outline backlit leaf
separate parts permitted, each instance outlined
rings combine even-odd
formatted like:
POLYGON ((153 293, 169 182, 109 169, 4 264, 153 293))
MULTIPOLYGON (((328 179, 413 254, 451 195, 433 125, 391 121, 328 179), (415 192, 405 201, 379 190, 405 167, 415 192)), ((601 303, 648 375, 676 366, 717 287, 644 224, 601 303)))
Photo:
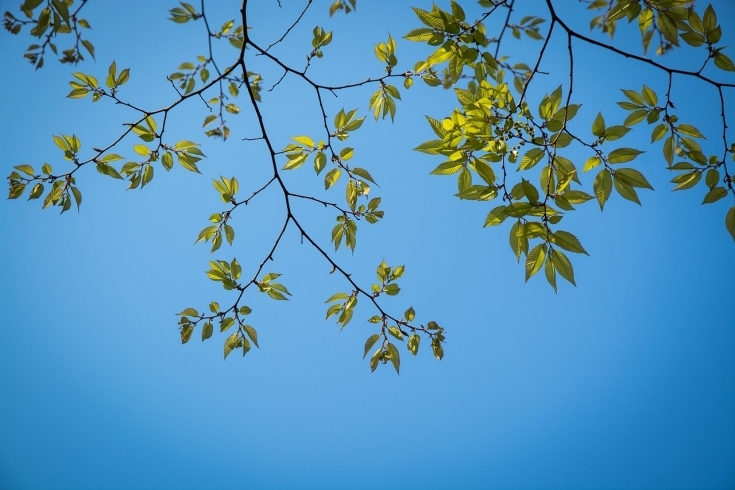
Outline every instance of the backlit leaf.
POLYGON ((707 204, 715 202, 727 196, 727 189, 723 187, 714 187, 706 194, 702 203, 703 204, 707 204))
POLYGON ((391 363, 392 363, 397 373, 399 373, 400 365, 400 355, 396 346, 388 341, 387 347, 387 351, 390 356, 391 363))
POLYGON ((726 214, 725 223, 727 229, 731 235, 734 241, 735 239, 735 205, 728 210, 726 214))
POLYGON ((571 263, 564 253, 556 249, 554 249, 549 252, 555 270, 565 279, 576 286, 572 264, 571 263))
POLYGON ((551 242, 568 251, 589 255, 575 236, 569 232, 558 230, 551 235, 551 242))
POLYGON ((612 179, 608 170, 603 168, 597 175, 593 184, 593 188, 601 210, 604 208, 605 203, 609 198, 612 188, 612 179))
POLYGON ((365 358, 367 354, 380 337, 380 335, 378 334, 373 334, 366 340, 364 348, 364 352, 363 359, 365 358))

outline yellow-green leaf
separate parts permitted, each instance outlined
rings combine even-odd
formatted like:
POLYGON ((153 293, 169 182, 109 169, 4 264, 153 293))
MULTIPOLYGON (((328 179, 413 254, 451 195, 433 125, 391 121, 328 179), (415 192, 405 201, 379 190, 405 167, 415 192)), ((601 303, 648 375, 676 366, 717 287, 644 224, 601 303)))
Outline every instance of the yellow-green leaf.
POLYGON ((735 205, 728 210, 726 215, 725 222, 726 227, 729 232, 735 241, 735 205))
POLYGON ((551 235, 551 242, 568 251, 578 253, 589 255, 578 240, 576 236, 568 232, 559 230, 551 235))

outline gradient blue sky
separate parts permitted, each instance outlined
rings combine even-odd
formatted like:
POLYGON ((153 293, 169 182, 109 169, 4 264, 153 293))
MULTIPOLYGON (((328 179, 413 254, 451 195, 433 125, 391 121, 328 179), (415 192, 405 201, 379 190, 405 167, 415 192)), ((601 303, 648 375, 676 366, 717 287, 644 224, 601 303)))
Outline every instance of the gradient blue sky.
MULTIPOLYGON (((735 245, 722 224, 732 197, 701 207, 704 188, 673 194, 659 147, 648 148, 649 127, 639 127, 628 136, 628 145, 649 151, 635 162, 658 190, 641 193, 642 208, 615 195, 602 214, 592 201, 564 219, 592 256, 574 257, 577 289, 562 280, 556 295, 540 275, 527 283, 507 244, 508 229, 482 229, 485 214, 496 204, 457 201, 455 180, 427 175, 440 161, 410 149, 434 136, 422 116, 444 117, 455 105, 453 94, 418 83, 400 101, 395 123, 367 121, 351 140, 358 160, 378 181, 386 217, 379 225, 360 227, 355 255, 341 249, 335 258, 368 287, 380 260, 407 266, 400 294, 384 302, 397 315, 412 304, 421 322, 434 319, 447 329, 446 358, 438 363, 424 344, 416 359, 404 351, 400 377, 387 365, 372 373, 361 358, 364 339, 374 331, 363 321, 374 313, 363 303, 345 330, 323 320, 328 296, 348 287, 291 228, 268 269, 280 274, 294 296, 290 302, 276 302, 252 293, 248 301, 262 349, 222 361, 222 334, 200 343, 198 330, 186 346, 180 345, 174 313, 215 299, 226 305, 228 295, 203 275, 210 257, 207 246, 191 245, 210 214, 223 209, 210 179, 236 174, 244 196, 261 186, 271 166, 259 144, 239 139, 258 134, 250 111, 231 118, 234 135, 227 143, 205 141, 200 127, 207 108, 193 100, 170 117, 167 134, 205 143, 201 176, 176 167, 168 175, 160 169, 144 191, 124 191, 125 185, 88 170, 77 179, 85 199, 80 213, 39 210, 40 202, 0 201, 2 274, 0 278, 3 336, 0 342, 0 487, 9 489, 258 488, 733 488, 735 484, 735 245)), ((114 138, 134 114, 107 103, 66 99, 70 68, 50 60, 37 73, 21 56, 31 39, 0 34, 0 115, 4 173, 20 163, 64 165, 50 135, 76 133, 86 150, 114 138)), ((103 79, 112 59, 132 73, 120 95, 152 109, 176 99, 164 76, 207 50, 201 24, 180 26, 164 20, 174 1, 91 2, 85 8, 98 58, 77 68, 103 79)), ((315 1, 302 22, 273 53, 301 67, 315 24, 334 31, 334 41, 309 70, 315 78, 340 84, 382 74, 372 46, 420 25, 408 6, 431 6, 427 1, 360 1, 356 14, 327 17, 327 1, 315 1)), ((640 89, 642 80, 663 95, 668 78, 644 66, 575 44, 575 99, 584 105, 575 121, 587 131, 599 109, 618 124, 626 115, 616 107, 620 88, 640 89)), ((234 218, 237 240, 217 253, 217 258, 237 257, 246 269, 259 264, 281 225, 281 196, 265 193, 234 218)), ((264 93, 263 111, 277 146, 298 133, 318 135, 320 124, 313 93, 288 76, 273 93, 264 93)), ((719 152, 720 135, 716 91, 677 77, 672 96, 681 117, 712 136, 705 146, 719 152)), ((304 2, 251 0, 252 35, 264 46, 275 40, 298 14, 304 2)), ((535 100, 566 80, 566 38, 554 37, 541 69, 549 72, 530 93, 535 100)), ((304 202, 296 210, 327 249, 334 213, 304 202)), ((326 99, 328 113, 358 107, 364 115, 373 86, 326 99)), ((305 192, 320 192, 321 184, 308 166, 286 176, 288 184, 305 192)), ((713 1, 725 28, 722 45, 735 44, 733 3, 713 1)), ((410 68, 427 53, 420 45, 398 41, 399 70, 410 68)), ((565 19, 585 33, 590 15, 576 2, 563 1, 565 19)), ((208 8, 214 26, 237 15, 237 2, 220 2, 208 8)), ((533 62, 540 43, 507 43, 517 61, 533 62)), ((267 89, 281 76, 261 59, 250 67, 263 73, 267 89)), ((639 51, 635 26, 620 32, 619 44, 639 51)), ((700 53, 687 49, 671 63, 699 67, 700 53)), ((541 1, 524 1, 516 16, 538 12, 541 1)), ((588 156, 574 149, 566 154, 579 164, 588 156)), ((0 0, 0 10, 15 10, 17 1, 0 0)), ((132 157, 132 139, 117 152, 132 157)), ((735 121, 730 90, 727 117, 735 121)), ((464 1, 471 18, 479 9, 464 1)))

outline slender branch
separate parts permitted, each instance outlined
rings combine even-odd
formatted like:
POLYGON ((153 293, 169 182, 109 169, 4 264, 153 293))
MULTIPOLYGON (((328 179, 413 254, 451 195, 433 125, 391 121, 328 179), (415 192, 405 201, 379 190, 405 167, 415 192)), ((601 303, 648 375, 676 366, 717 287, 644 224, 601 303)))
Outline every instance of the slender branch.
POLYGON ((551 0, 546 0, 547 5, 552 18, 552 22, 558 22, 561 27, 570 35, 591 44, 616 53, 625 57, 645 63, 665 71, 672 74, 679 74, 697 78, 717 87, 722 87, 735 88, 735 84, 731 83, 721 83, 703 75, 698 71, 691 71, 672 68, 666 66, 651 59, 636 55, 585 36, 578 33, 572 29, 557 15, 551 0))
MULTIPOLYGON (((279 39, 268 46, 265 50, 267 52, 271 48, 277 44, 283 41, 285 38, 291 31, 300 21, 310 6, 313 0, 307 0, 307 3, 301 13, 298 17, 294 22, 285 32, 279 39)), ((280 1, 279 4, 280 7, 280 1)))
POLYGON ((498 58, 500 48, 503 37, 507 29, 513 10, 515 0, 511 0, 510 4, 506 5, 508 10, 505 21, 502 28, 500 33, 497 39, 496 49, 495 51, 494 58, 498 58))
POLYGON ((541 49, 536 63, 529 77, 524 86, 524 88, 519 99, 518 105, 520 105, 524 100, 527 89, 531 82, 534 76, 538 71, 541 62, 549 42, 552 36, 553 30, 555 24, 555 20, 553 18, 549 30, 549 31, 544 41, 544 43, 541 49))

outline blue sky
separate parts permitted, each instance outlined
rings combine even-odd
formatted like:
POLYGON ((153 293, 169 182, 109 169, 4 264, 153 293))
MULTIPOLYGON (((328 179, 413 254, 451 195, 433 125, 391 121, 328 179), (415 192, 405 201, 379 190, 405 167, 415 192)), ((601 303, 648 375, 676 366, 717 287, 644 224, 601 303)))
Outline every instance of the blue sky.
MULTIPOLYGON (((523 270, 508 247, 508 228, 482 229, 486 213, 497 204, 457 200, 455 179, 427 175, 441 161, 410 149, 434 136, 422 116, 445 117, 457 104, 451 93, 417 84, 402 94, 395 123, 368 120, 350 139, 357 160, 375 177, 387 216, 378 225, 361 225, 354 255, 342 248, 333 256, 368 288, 380 260, 407 266, 400 295, 385 299, 385 307, 399 315, 411 305, 422 323, 433 318, 448 330, 444 361, 435 361, 424 342, 416 359, 402 349, 401 375, 384 365, 371 374, 361 349, 373 326, 363 321, 374 314, 364 300, 343 332, 331 321, 323 322, 327 297, 349 286, 290 228, 267 271, 278 272, 294 297, 286 303, 251 293, 248 300, 262 348, 222 361, 224 335, 180 345, 174 313, 190 305, 201 309, 214 299, 225 305, 229 296, 206 276, 209 247, 192 244, 211 213, 223 210, 210 179, 236 175, 245 196, 267 180, 270 164, 260 143, 240 141, 258 133, 250 111, 231 118, 234 137, 225 143, 205 140, 200 123, 209 112, 194 100, 172 114, 166 131, 173 138, 203 142, 202 175, 158 168, 155 179, 143 191, 126 191, 123 184, 87 170, 77 180, 85 198, 80 211, 40 210, 40 202, 1 201, 3 273, 0 277, 3 335, 0 345, 0 488, 119 488, 621 488, 731 488, 735 483, 735 294, 733 241, 722 224, 732 197, 701 207, 705 187, 673 194, 659 146, 649 147, 649 127, 639 126, 622 142, 648 152, 634 162, 657 190, 641 192, 642 208, 614 195, 602 214, 592 201, 564 219, 591 255, 573 257, 577 289, 562 280, 556 295, 541 275, 524 284, 523 270)), ((0 116, 6 175, 18 163, 64 165, 50 135, 76 133, 86 150, 113 139, 134 114, 108 103, 66 99, 71 68, 50 60, 37 73, 21 56, 31 39, 0 35, 0 116)), ((180 26, 164 20, 174 2, 90 2, 85 8, 98 58, 76 68, 103 79, 112 60, 132 73, 120 96, 155 109, 176 99, 164 76, 207 50, 201 24, 180 26)), ((334 40, 308 71, 315 78, 339 85, 382 74, 372 46, 420 25, 408 6, 430 7, 430 2, 359 2, 356 14, 327 17, 328 2, 315 1, 300 24, 273 53, 300 68, 316 24, 334 32, 334 40)), ((623 122, 619 88, 639 89, 643 81, 662 95, 668 82, 665 74, 576 44, 575 97, 583 106, 574 122, 587 129, 600 109, 611 122, 623 122)), ((235 255, 247 271, 259 265, 278 232, 283 213, 280 193, 266 192, 232 219, 238 237, 214 256, 229 260, 235 255)), ((262 107, 275 144, 285 146, 290 136, 319 133, 320 121, 312 91, 288 76, 272 93, 264 93, 262 107)), ((712 137, 704 144, 719 152, 720 130, 715 91, 676 77, 672 96, 680 116, 712 137)), ((252 35, 263 46, 275 41, 299 13, 303 2, 251 2, 252 35)), ((566 38, 551 40, 549 57, 531 95, 536 100, 566 80, 566 38)), ((300 203, 296 211, 326 250, 335 214, 314 203, 300 203)), ((292 188, 341 201, 342 190, 322 194, 322 181, 306 166, 284 176, 292 188)), ((365 116, 372 86, 327 98, 327 113, 358 107, 365 116)), ((428 53, 420 44, 398 41, 398 69, 406 70, 428 53)), ((590 14, 575 2, 564 3, 564 17, 586 34, 590 14)), ((215 26, 237 15, 237 2, 220 2, 207 8, 215 26)), ((514 60, 533 63, 540 43, 507 43, 514 60)), ((735 44, 728 20, 735 18, 731 2, 713 2, 725 27, 722 45, 735 44)), ((282 75, 260 58, 249 68, 262 73, 268 88, 282 75)), ((637 29, 621 30, 615 43, 639 52, 637 29)), ((678 66, 699 66, 699 52, 687 49, 669 61, 678 66)), ((541 1, 532 1, 514 15, 538 12, 541 1)), ((580 166, 588 155, 572 149, 567 155, 580 166)), ((132 139, 124 141, 118 153, 133 157, 132 139)), ((16 2, 1 0, 2 11, 16 9, 16 2)), ((730 89, 726 114, 735 119, 730 89)), ((480 7, 467 7, 468 17, 476 17, 480 7)), ((732 82, 722 71, 706 72, 732 82)), ((235 56, 228 45, 220 53, 235 56)))

